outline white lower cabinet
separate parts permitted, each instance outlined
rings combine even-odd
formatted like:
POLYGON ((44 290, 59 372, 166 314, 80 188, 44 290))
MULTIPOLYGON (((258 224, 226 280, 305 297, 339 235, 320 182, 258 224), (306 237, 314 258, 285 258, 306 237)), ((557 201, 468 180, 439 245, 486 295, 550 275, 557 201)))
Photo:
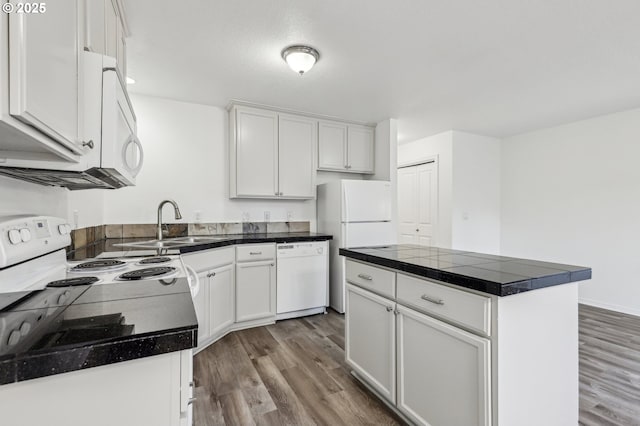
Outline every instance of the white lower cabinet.
POLYGON ((349 284, 347 284, 345 317, 346 361, 362 379, 366 381, 391 402, 395 404, 396 392, 396 367, 395 352, 396 331, 394 310, 395 302, 349 284))
POLYGON ((198 273, 198 277, 200 284, 200 291, 193 297, 193 301, 197 319, 198 321, 198 345, 210 336, 209 325, 209 305, 210 295, 208 278, 207 276, 209 272, 207 270, 198 273))
POLYGON ((275 320, 276 310, 276 275, 275 260, 260 261, 236 263, 236 321, 249 321, 273 317, 275 320))
POLYGON ((217 335, 233 324, 235 319, 234 306, 235 297, 234 290, 234 265, 230 264, 210 271, 209 280, 209 331, 211 335, 217 335))
MULTIPOLYGON (((477 335, 423 313, 400 304, 404 302, 400 299, 396 302, 395 294, 383 297, 357 285, 348 284, 346 292, 345 337, 345 353, 346 361, 360 379, 391 404, 411 423, 428 426, 490 426, 492 422, 491 401, 491 351, 490 338, 477 335)), ((466 292, 446 288, 459 294, 448 294, 446 300, 447 307, 457 312, 457 304, 467 296, 480 297, 466 292)), ((433 282, 424 281, 424 292, 433 291, 433 282)), ((370 269, 379 269, 381 274, 387 270, 369 266, 370 269)), ((369 276, 377 274, 370 271, 369 276)))
POLYGON ((148 426, 192 426, 193 380, 192 369, 193 350, 179 351, 65 373, 0 386, 0 408, 2 417, 1 424, 15 426, 52 425, 77 426, 102 426, 125 425, 148 426), (73 409, 61 409, 68 406, 72 400, 74 404, 73 409), (33 405, 37 400, 37 410, 33 405))
POLYGON ((398 305, 397 326, 397 408, 416 424, 436 426, 458 425, 463 426, 490 426, 490 339, 480 337, 428 316, 398 305))

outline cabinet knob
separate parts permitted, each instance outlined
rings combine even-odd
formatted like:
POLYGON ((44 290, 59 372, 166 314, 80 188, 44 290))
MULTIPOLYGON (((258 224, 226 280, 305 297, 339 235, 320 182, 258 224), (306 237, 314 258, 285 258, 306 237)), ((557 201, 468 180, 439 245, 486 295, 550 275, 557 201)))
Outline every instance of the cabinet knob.
POLYGON ((416 232, 419 232, 419 229, 416 229, 416 232))
POLYGON ((387 312, 389 312, 393 311, 393 307, 389 306, 386 307, 387 312))
POLYGON ((92 149, 94 148, 94 144, 93 140, 89 140, 88 142, 82 142, 82 146, 84 147, 88 147, 88 148, 92 149))
POLYGON ((194 403, 197 399, 198 398, 193 397, 191 398, 189 398, 187 402, 187 405, 190 405, 194 403))

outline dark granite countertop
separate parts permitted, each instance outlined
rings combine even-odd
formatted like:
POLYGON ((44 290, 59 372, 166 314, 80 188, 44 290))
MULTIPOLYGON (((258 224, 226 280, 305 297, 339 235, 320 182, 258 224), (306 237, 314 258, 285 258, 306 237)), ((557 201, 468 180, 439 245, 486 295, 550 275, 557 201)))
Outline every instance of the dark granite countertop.
POLYGON ((6 306, 0 313, 0 327, 4 327, 4 331, 21 330, 14 337, 13 345, 9 345, 9 334, 4 334, 0 346, 0 384, 7 384, 67 372, 192 348, 196 346, 198 325, 188 283, 185 278, 136 282, 128 282, 59 288, 50 288, 29 292, 0 294, 0 306, 6 306))
POLYGON ((498 296, 505 296, 577 281, 591 279, 591 268, 532 260, 463 251, 434 247, 407 244, 386 246, 340 249, 340 255, 432 279, 498 296))
MULTIPOLYGON (((163 251, 164 254, 182 254, 223 247, 233 245, 267 243, 288 243, 312 241, 324 241, 333 239, 332 235, 308 232, 300 232, 286 233, 261 233, 214 235, 194 235, 194 237, 203 237, 212 238, 211 241, 195 243, 186 246, 178 247, 163 251)), ((115 239, 104 239, 91 245, 77 249, 68 253, 68 260, 78 261, 99 256, 112 256, 153 255, 157 250, 140 248, 124 247, 119 244, 148 241, 152 238, 129 238, 115 239)))

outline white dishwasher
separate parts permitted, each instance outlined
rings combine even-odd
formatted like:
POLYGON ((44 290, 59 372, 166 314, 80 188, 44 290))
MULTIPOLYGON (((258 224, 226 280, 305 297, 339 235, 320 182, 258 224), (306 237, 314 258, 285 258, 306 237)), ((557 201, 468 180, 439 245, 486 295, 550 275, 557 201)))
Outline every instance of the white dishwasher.
POLYGON ((285 243, 277 245, 277 314, 276 319, 284 319, 321 313, 325 313, 329 298, 329 274, 328 241, 316 242, 285 243))

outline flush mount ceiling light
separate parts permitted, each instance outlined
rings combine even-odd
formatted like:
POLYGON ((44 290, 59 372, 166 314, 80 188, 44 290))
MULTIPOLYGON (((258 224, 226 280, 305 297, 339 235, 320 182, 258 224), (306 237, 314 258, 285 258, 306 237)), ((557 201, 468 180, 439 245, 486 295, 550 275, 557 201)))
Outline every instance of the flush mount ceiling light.
POLYGON ((318 51, 312 47, 301 45, 294 45, 286 48, 282 51, 281 55, 290 68, 301 75, 310 70, 319 59, 320 56, 318 51))

